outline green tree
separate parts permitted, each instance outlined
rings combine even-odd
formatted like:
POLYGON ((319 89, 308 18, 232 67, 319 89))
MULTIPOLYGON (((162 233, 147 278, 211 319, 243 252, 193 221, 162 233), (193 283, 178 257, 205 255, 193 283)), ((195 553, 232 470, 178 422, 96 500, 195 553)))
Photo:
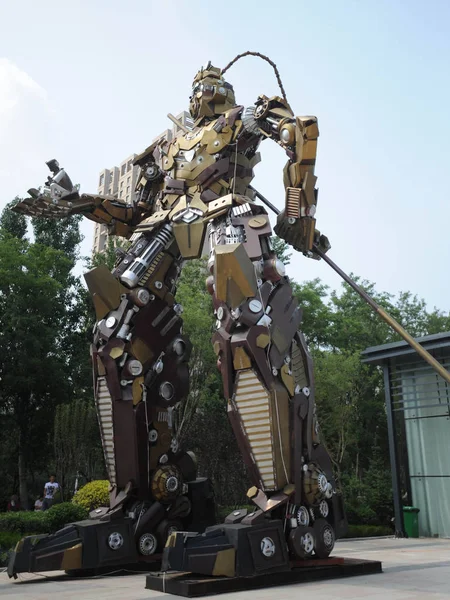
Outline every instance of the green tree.
POLYGON ((77 399, 69 403, 56 406, 54 425, 54 446, 55 470, 61 474, 60 481, 64 495, 75 488, 75 480, 81 476, 87 481, 97 478, 104 477, 104 465, 97 419, 93 402, 77 399))
POLYGON ((76 391, 76 375, 80 359, 80 348, 79 338, 81 333, 79 304, 80 282, 71 274, 77 255, 77 245, 80 240, 77 220, 56 225, 53 221, 48 228, 35 223, 35 238, 40 241, 32 243, 23 237, 26 231, 24 217, 11 212, 6 208, 0 219, 0 419, 10 427, 12 447, 18 463, 17 470, 21 499, 24 506, 28 504, 27 481, 37 471, 48 465, 51 458, 52 424, 55 404, 69 401, 76 391))
MULTIPOLYGON (((27 464, 31 456, 30 438, 33 427, 39 422, 41 428, 41 449, 46 446, 48 420, 57 399, 61 401, 70 392, 65 375, 66 365, 60 350, 62 340, 60 336, 65 309, 61 302, 62 284, 55 275, 67 268, 67 259, 58 251, 6 235, 0 237, 0 349, 1 408, 3 414, 9 418, 17 434, 17 450, 21 500, 27 505, 27 464)), ((39 454, 39 448, 33 448, 33 454, 39 454)))
POLYGON ((13 212, 11 209, 21 198, 17 197, 7 204, 0 217, 0 230, 9 234, 14 237, 21 239, 25 238, 27 231, 27 220, 25 216, 21 214, 13 212))
POLYGON ((332 345, 332 332, 330 328, 332 317, 332 308, 327 300, 329 287, 322 283, 318 277, 316 279, 299 284, 295 282, 292 283, 293 287, 293 295, 298 300, 299 306, 302 312, 302 322, 300 327, 305 336, 307 343, 313 347, 328 347, 332 345))
POLYGON ((271 237, 271 241, 272 247, 274 252, 277 256, 285 265, 289 265, 292 254, 290 246, 286 242, 280 238, 275 235, 271 237))

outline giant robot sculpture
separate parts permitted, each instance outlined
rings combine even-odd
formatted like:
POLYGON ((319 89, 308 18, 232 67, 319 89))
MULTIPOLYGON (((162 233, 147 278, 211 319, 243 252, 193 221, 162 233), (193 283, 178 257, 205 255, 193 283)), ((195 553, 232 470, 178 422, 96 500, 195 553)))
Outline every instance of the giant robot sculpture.
POLYGON ((111 508, 92 515, 93 520, 75 524, 36 543, 26 538, 10 563, 10 575, 21 570, 72 569, 139 560, 167 542, 163 568, 218 575, 245 575, 289 568, 289 558, 327 557, 347 524, 328 454, 320 440, 315 408, 313 367, 300 327, 302 315, 281 261, 276 257, 271 244, 271 228, 265 208, 255 202, 255 190, 250 186, 254 166, 260 161, 259 146, 264 139, 274 140, 289 156, 284 172, 286 203, 275 228, 276 233, 308 257, 318 258, 313 248, 329 249, 328 240, 314 228, 317 199, 315 165, 318 130, 316 117, 295 117, 282 91, 283 97, 260 96, 252 107, 237 106, 232 86, 223 78, 224 71, 209 64, 195 75, 190 103, 194 126, 171 141, 160 140, 149 147, 133 161, 141 170, 132 204, 113 197, 79 193, 57 161, 47 163, 53 173, 42 191, 35 190, 13 210, 36 217, 61 217, 79 213, 96 222, 108 225, 110 233, 131 239, 131 246, 119 255, 112 274, 102 266, 85 275, 97 315, 92 350, 95 396, 106 463, 111 484, 111 508), (209 480, 197 479, 193 456, 179 449, 173 416, 177 405, 188 393, 189 340, 182 334, 181 306, 175 302, 176 283, 184 261, 200 257, 206 237, 209 241, 209 276, 206 281, 217 319, 212 341, 222 379, 229 417, 252 483, 248 495, 255 506, 254 512, 234 511, 222 525, 213 525, 209 480))

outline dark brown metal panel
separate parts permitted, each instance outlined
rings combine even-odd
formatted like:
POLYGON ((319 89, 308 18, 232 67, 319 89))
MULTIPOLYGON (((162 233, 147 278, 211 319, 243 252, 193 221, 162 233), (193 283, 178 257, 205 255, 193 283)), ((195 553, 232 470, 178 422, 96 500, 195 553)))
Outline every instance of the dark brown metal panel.
POLYGON ((295 504, 302 504, 303 463, 302 459, 303 453, 303 431, 304 417, 306 416, 308 408, 308 399, 302 394, 296 394, 291 402, 290 409, 291 441, 292 439, 291 454, 291 476, 295 486, 295 504))
POLYGON ((138 466, 138 478, 136 482, 138 487, 138 499, 148 499, 149 491, 148 470, 149 472, 149 449, 146 410, 145 402, 140 402, 135 409, 136 446, 137 450, 138 466))
POLYGON ((114 434, 114 441, 116 464, 116 474, 118 487, 125 487, 128 482, 132 481, 137 484, 139 480, 139 468, 137 446, 137 442, 133 404, 131 401, 113 401, 113 408, 114 434))

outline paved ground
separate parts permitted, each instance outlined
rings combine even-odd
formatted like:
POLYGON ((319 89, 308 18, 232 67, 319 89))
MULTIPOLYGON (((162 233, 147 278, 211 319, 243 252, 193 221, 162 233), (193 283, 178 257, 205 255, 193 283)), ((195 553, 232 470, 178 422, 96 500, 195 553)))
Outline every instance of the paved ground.
MULTIPOLYGON (((383 562, 384 573, 380 574, 271 588, 254 592, 242 592, 211 597, 217 600, 251 600, 257 599, 295 600, 308 597, 312 600, 354 599, 375 600, 433 600, 450 599, 450 540, 429 539, 403 540, 390 538, 359 541, 344 541, 337 544, 335 555, 379 560, 383 562)), ((123 576, 108 576, 92 579, 71 579, 56 572, 46 573, 47 578, 30 574, 23 574, 17 581, 9 580, 6 574, 0 574, 0 598, 7 600, 113 600, 117 599, 128 600, 150 599, 167 600, 180 597, 145 590, 145 574, 134 574, 123 576)))

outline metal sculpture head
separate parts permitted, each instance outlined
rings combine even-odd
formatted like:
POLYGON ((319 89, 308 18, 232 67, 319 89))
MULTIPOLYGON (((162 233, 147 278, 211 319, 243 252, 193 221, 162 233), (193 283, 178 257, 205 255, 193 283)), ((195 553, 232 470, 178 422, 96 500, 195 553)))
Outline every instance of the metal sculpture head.
POLYGON ((206 67, 202 67, 198 72, 194 78, 189 108, 191 114, 194 119, 201 117, 208 117, 212 118, 225 112, 235 106, 235 97, 233 87, 223 79, 221 69, 212 66, 210 61, 206 67))

